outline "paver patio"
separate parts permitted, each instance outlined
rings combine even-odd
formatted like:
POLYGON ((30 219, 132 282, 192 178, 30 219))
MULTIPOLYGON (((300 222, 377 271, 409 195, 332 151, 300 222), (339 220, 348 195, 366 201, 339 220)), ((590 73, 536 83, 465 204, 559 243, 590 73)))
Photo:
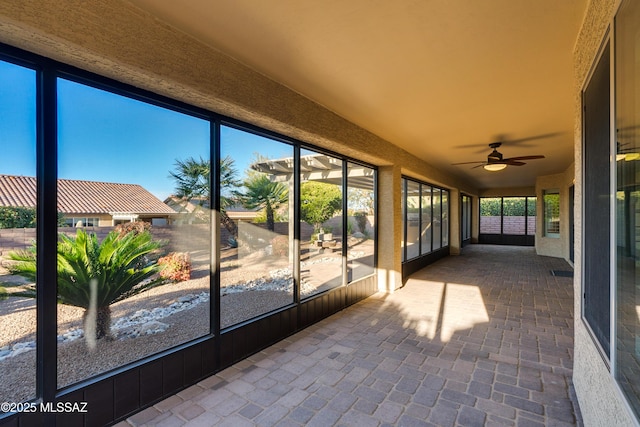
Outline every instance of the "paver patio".
POLYGON ((571 426, 580 424, 579 412, 572 400, 573 296, 572 278, 553 275, 552 271, 570 271, 571 267, 562 259, 537 256, 533 248, 472 245, 463 249, 462 255, 446 258, 414 274, 403 288, 392 294, 377 294, 185 390, 121 422, 118 426, 270 426, 396 425, 407 426, 571 426))

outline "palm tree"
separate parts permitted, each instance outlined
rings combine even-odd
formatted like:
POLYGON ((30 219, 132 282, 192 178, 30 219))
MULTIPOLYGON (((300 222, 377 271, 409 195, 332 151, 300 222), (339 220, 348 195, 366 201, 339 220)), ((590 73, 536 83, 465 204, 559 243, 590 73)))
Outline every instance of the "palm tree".
MULTIPOLYGON (((184 201, 198 202, 199 206, 210 205, 210 186, 211 168, 210 161, 206 160, 201 157, 197 160, 191 157, 183 161, 176 159, 175 166, 175 171, 170 171, 170 176, 176 180, 176 196, 184 201)), ((226 209, 234 204, 233 199, 225 194, 231 189, 240 185, 236 178, 237 172, 234 166, 234 161, 232 157, 227 156, 220 160, 220 186, 221 190, 220 203, 220 215, 222 224, 229 232, 233 237, 237 238, 238 232, 236 224, 230 219, 226 213, 226 209)))
POLYGON ((244 183, 245 192, 240 196, 244 206, 250 209, 265 209, 267 226, 268 230, 273 231, 275 227, 274 212, 277 208, 288 201, 288 187, 282 183, 272 182, 265 174, 253 174, 248 177, 244 183))
MULTIPOLYGON (((162 242, 154 241, 148 231, 137 233, 132 232, 120 237, 118 232, 112 231, 100 243, 94 233, 88 234, 79 228, 75 238, 60 234, 57 249, 57 291, 59 303, 84 308, 85 336, 94 325, 88 322, 91 304, 96 308, 95 339, 110 338, 111 318, 110 305, 163 283, 160 279, 150 280, 152 276, 160 270, 156 260, 149 260, 148 255, 162 246, 162 242)), ((35 246, 28 250, 9 253, 9 258, 18 262, 11 267, 12 272, 35 280, 36 266, 35 246)), ((23 294, 20 296, 36 296, 23 294)))
POLYGON ((176 196, 186 199, 190 199, 204 197, 209 198, 210 176, 211 173, 210 162, 201 158, 197 160, 191 157, 183 161, 176 159, 175 166, 175 172, 170 170, 170 176, 174 178, 176 182, 176 196))

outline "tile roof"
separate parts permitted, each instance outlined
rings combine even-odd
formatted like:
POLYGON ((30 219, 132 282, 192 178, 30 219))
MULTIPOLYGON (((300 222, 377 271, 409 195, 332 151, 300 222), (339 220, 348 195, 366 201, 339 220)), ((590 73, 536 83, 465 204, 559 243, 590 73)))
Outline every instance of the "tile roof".
MULTIPOLYGON (((175 214, 176 212, 141 186, 136 184, 125 184, 62 179, 58 179, 58 210, 64 214, 79 213, 113 214, 118 213, 155 214, 175 214)), ((36 207, 36 179, 32 177, 5 175, 0 175, 0 206, 27 207, 36 207)))

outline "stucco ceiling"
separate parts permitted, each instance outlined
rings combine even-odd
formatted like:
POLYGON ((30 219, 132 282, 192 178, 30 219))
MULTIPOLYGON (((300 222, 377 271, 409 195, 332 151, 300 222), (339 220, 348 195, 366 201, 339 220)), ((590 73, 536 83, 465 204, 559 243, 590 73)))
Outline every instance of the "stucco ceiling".
POLYGON ((573 162, 574 92, 572 51, 588 0, 314 0, 192 0, 177 2, 173 0, 130 0, 136 5, 176 28, 223 52, 437 167, 470 180, 479 188, 534 186, 536 176, 562 173, 573 162), (491 151, 488 144, 497 140, 506 140, 500 150, 506 157, 543 154, 546 158, 498 172, 489 172, 471 165, 451 166, 457 162, 484 160, 491 151))

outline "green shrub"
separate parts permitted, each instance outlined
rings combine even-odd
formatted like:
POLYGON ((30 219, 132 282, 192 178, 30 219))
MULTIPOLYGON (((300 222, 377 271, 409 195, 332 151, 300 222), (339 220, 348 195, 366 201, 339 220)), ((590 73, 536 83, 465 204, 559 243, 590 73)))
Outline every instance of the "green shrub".
POLYGON ((115 228, 116 233, 117 232, 119 237, 122 237, 130 233, 140 234, 149 231, 151 227, 150 223, 142 221, 135 221, 131 222, 118 224, 115 228))
POLYGON ((192 266, 189 254, 182 252, 173 252, 163 257, 159 258, 158 263, 161 268, 160 272, 160 276, 165 279, 175 282, 190 280, 191 276, 191 270, 192 266))
MULTIPOLYGON (((111 318, 110 305, 163 283, 160 279, 151 280, 152 276, 158 272, 159 268, 156 261, 150 260, 148 255, 161 247, 163 243, 152 239, 151 234, 147 231, 137 234, 132 232, 120 237, 117 231, 110 232, 101 243, 94 233, 88 234, 82 229, 78 229, 75 238, 60 234, 57 246, 57 281, 58 303, 84 308, 85 336, 89 337, 89 332, 95 325, 95 338, 110 338, 111 318), (96 306, 96 324, 88 323, 90 306, 93 296, 96 306)), ((36 275, 36 249, 34 244, 30 249, 9 253, 9 258, 17 262, 10 267, 12 273, 21 275, 35 281, 36 275)))
POLYGON ((0 228, 35 228, 36 224, 36 212, 34 208, 14 207, 0 207, 0 228))
MULTIPOLYGON (((36 228, 36 208, 2 206, 0 209, 0 229, 21 228, 36 228)), ((58 212, 57 217, 57 226, 66 226, 63 213, 58 212)))

